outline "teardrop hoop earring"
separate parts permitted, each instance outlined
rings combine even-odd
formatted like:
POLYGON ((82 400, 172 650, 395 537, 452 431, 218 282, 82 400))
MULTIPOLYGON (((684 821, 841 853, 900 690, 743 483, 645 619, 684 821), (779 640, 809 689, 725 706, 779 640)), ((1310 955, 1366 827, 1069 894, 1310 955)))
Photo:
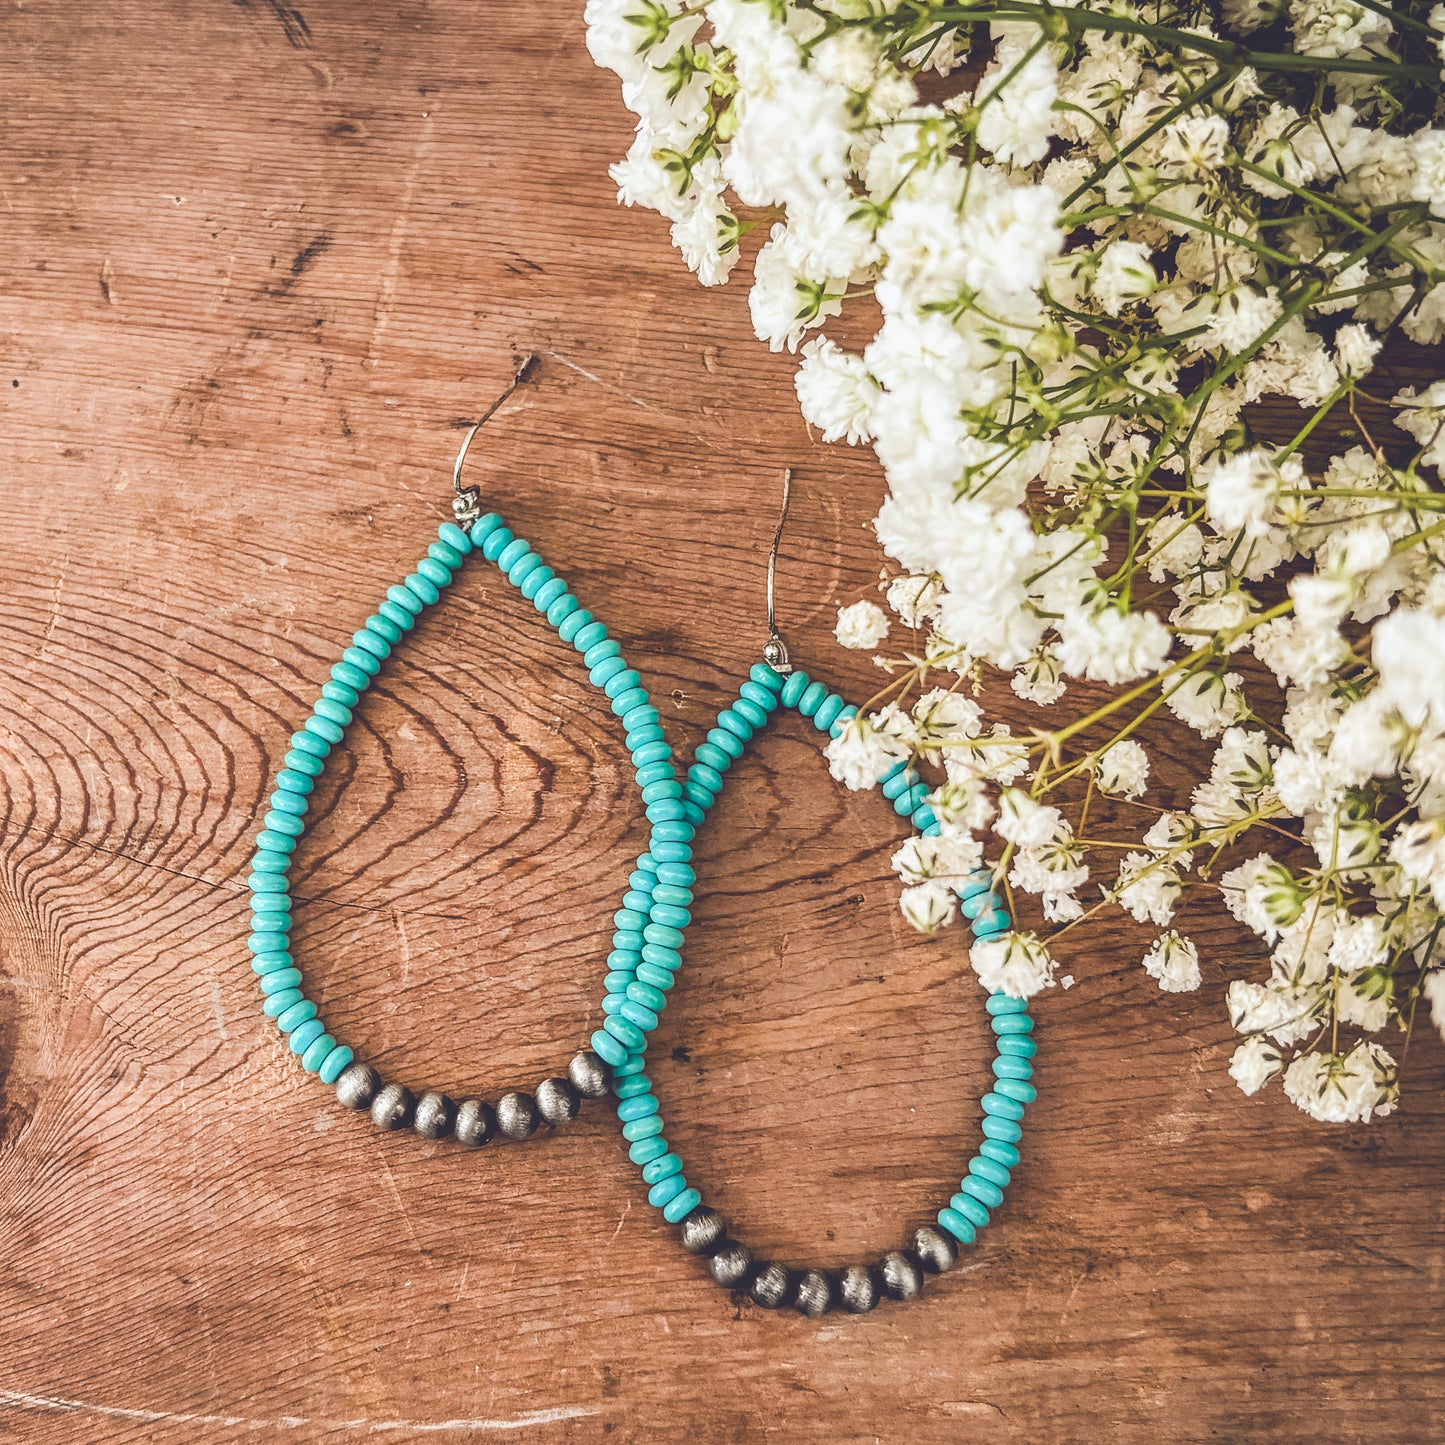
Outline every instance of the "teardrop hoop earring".
MULTIPOLYGON (((643 1061, 649 1035, 657 1025, 681 958, 695 877, 689 858, 659 860, 655 848, 639 857, 619 921, 639 926, 644 943, 638 960, 618 959, 605 979, 604 1029, 592 1035, 592 1048, 614 1068, 617 1112, 632 1161, 640 1167, 649 1202, 679 1228, 682 1245, 705 1259, 712 1278, 727 1289, 746 1290, 759 1305, 771 1309, 790 1304, 814 1319, 836 1306, 856 1314, 872 1310, 882 1297, 908 1301, 921 1295, 926 1275, 947 1272, 999 1208, 1017 1162, 1025 1107, 1037 1097, 1032 1083, 1033 1023, 1024 1000, 993 992, 985 1004, 996 1040, 992 1089, 982 1097, 982 1141, 953 1197, 935 1220, 914 1230, 906 1247, 889 1251, 875 1264, 855 1264, 835 1272, 755 1260, 749 1248, 731 1236, 723 1218, 686 1180, 681 1159, 664 1138, 660 1104, 643 1061)), ((784 475, 782 508, 768 560, 767 590, 769 636, 759 662, 697 749, 682 789, 684 798, 706 814, 722 788, 727 771, 780 707, 795 709, 825 735, 837 737, 858 710, 793 666, 774 617, 774 579, 779 545, 788 510, 791 472, 784 475)), ((882 782, 882 792, 924 837, 941 833, 941 824, 926 800, 929 790, 913 769, 900 761, 882 782)), ((978 870, 958 890, 975 935, 985 939, 1009 928, 1009 918, 986 870, 978 870)))
POLYGON ((457 1102, 433 1088, 418 1095, 402 1083, 386 1081, 329 1032, 316 1006, 302 991, 303 975, 291 951, 292 907, 289 873, 315 787, 331 750, 341 744, 361 698, 387 659, 426 609, 435 605, 467 557, 476 552, 500 572, 580 655, 591 684, 603 693, 626 732, 642 800, 650 821, 677 816, 673 799, 681 796, 656 708, 604 625, 580 605, 563 580, 493 512, 483 514, 479 490, 462 486, 462 468, 475 435, 533 370, 535 356, 520 360, 510 384, 464 437, 453 471, 455 522, 444 523, 412 573, 390 588, 333 667, 309 718, 291 738, 257 841, 249 879, 253 927, 248 942, 267 1017, 274 1019, 303 1069, 334 1088, 339 1102, 351 1110, 369 1109, 373 1123, 382 1130, 409 1129, 429 1141, 451 1135, 467 1146, 481 1146, 497 1134, 517 1141, 532 1136, 542 1124, 561 1125, 576 1117, 582 1100, 605 1097, 612 1081, 609 1067, 590 1049, 577 1053, 564 1075, 544 1079, 534 1090, 506 1092, 494 1106, 476 1097, 457 1102))

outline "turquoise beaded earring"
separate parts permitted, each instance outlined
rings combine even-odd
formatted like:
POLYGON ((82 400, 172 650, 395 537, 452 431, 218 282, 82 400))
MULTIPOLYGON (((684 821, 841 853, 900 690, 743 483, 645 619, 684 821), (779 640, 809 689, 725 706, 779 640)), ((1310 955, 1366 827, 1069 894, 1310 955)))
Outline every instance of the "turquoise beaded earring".
MULTIPOLYGON (((648 1201, 678 1230, 685 1249, 706 1259, 711 1278, 728 1289, 744 1290, 765 1309, 791 1304, 814 1319, 836 1306, 853 1313, 868 1312, 884 1297, 909 1300, 920 1295, 926 1275, 946 1272, 998 1210, 1016 1163, 1024 1108, 1037 1097, 1032 1083, 1033 1025, 1024 1000, 993 992, 985 1002, 996 1040, 993 1088, 982 1097, 981 1143, 953 1197, 931 1223, 915 1229, 906 1247, 890 1251, 876 1263, 853 1265, 836 1272, 755 1260, 746 1246, 730 1236, 722 1216, 686 1180, 682 1161, 664 1137, 660 1104, 644 1062, 649 1035, 656 1026, 681 960, 695 879, 690 848, 696 821, 679 821, 640 857, 617 921, 621 942, 609 959, 602 1029, 592 1035, 592 1050, 613 1068, 618 1115, 631 1160, 640 1167, 648 1201)), ((774 618, 774 586, 777 552, 788 509, 791 474, 785 472, 782 508, 770 553, 767 577, 768 639, 759 662, 695 752, 678 797, 705 815, 721 790, 728 770, 779 708, 793 708, 828 737, 837 737, 857 710, 821 683, 794 669, 774 618)), ((929 790, 912 768, 900 762, 882 782, 882 794, 926 837, 942 829, 926 798, 929 790)), ((960 888, 963 909, 979 938, 1005 931, 1010 920, 983 869, 960 888)))
POLYGON ((350 1109, 369 1109, 372 1120, 382 1130, 409 1129, 428 1140, 452 1136, 465 1145, 480 1146, 495 1136, 527 1139, 543 1124, 562 1125, 576 1116, 582 1100, 606 1096, 611 1073, 597 1054, 585 1049, 574 1057, 564 1075, 545 1079, 532 1091, 507 1092, 494 1106, 474 1097, 457 1103, 438 1089, 416 1093, 398 1082, 387 1082, 328 1031, 315 1003, 302 993, 303 976, 291 950, 292 900, 288 875, 314 790, 331 750, 341 744, 363 694, 421 613, 435 604, 469 555, 478 554, 496 567, 579 654, 592 684, 603 694, 625 731, 644 807, 654 826, 678 816, 674 799, 680 795, 656 708, 604 625, 582 607, 561 578, 493 512, 482 513, 479 491, 462 486, 461 472, 474 436, 531 371, 535 358, 528 356, 519 363, 511 383, 464 438, 453 471, 455 521, 444 524, 411 575, 391 588, 334 665, 309 718, 291 738, 257 841, 249 880, 253 926, 248 942, 265 1014, 275 1021, 304 1070, 335 1088, 338 1101, 350 1109))

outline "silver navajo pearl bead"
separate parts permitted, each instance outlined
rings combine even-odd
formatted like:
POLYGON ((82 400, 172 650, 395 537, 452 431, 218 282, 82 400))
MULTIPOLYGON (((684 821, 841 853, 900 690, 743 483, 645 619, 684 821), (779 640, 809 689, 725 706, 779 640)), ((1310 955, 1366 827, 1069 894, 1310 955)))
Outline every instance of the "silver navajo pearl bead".
POLYGON ((775 1309, 786 1303, 792 1287, 792 1275, 788 1268, 779 1262, 769 1262, 760 1266, 750 1286, 751 1298, 764 1309, 775 1309))
POLYGON ((451 1100, 439 1092, 430 1091, 423 1094, 417 1101, 414 1112, 413 1127, 416 1133, 427 1139, 439 1139, 451 1132, 455 1117, 455 1106, 451 1100))
POLYGON ((382 1083, 376 1070, 365 1063, 353 1062, 338 1076, 335 1087, 338 1101, 343 1107, 354 1110, 367 1109, 382 1083))
POLYGON ((831 1278, 823 1271, 813 1267, 804 1271, 798 1281, 794 1303, 799 1312, 810 1318, 820 1318, 827 1312, 833 1301, 833 1288, 831 1278))
POLYGON ((891 1298, 902 1301, 910 1301, 919 1297, 923 1289, 923 1272, 919 1265, 907 1254, 902 1251, 894 1250, 885 1255, 879 1265, 884 1292, 891 1298))
POLYGON ((568 1078, 583 1099, 597 1099, 606 1096, 611 1084, 611 1071, 602 1059, 593 1052, 585 1050, 575 1055, 568 1068, 568 1078))
POLYGON ((711 1257, 708 1264, 709 1272, 716 1283, 730 1289, 740 1287, 746 1280, 752 1266, 752 1255, 746 1246, 736 1241, 726 1240, 711 1257))
POLYGON ((852 1265, 843 1270, 839 1283, 839 1298, 845 1310, 854 1313, 865 1313, 874 1309, 878 1302, 878 1289, 872 1273, 866 1266, 852 1265))
POLYGON ((561 1078, 547 1078, 539 1084, 535 1092, 535 1102, 542 1119, 553 1126, 559 1126, 570 1122, 577 1117, 580 1105, 579 1092, 569 1080, 561 1078))
POLYGON ((414 1106, 414 1098, 410 1090, 401 1084, 391 1083, 383 1086, 376 1094, 371 1105, 371 1118, 376 1127, 385 1130, 396 1130, 406 1127, 411 1120, 414 1106))
POLYGON ((953 1240, 941 1230, 931 1225, 926 1225, 915 1230, 911 1242, 912 1251, 917 1257, 925 1271, 931 1274, 942 1274, 951 1269, 957 1261, 957 1248, 953 1240))
POLYGON ((698 1205, 681 1221, 680 1234, 683 1247, 691 1253, 710 1256, 725 1239, 725 1224, 722 1216, 716 1210, 704 1205, 698 1205))
POLYGON ((496 1130, 496 1115, 491 1106, 480 1099, 466 1099, 458 1106, 454 1126, 456 1138, 463 1144, 472 1147, 479 1147, 486 1144, 493 1136, 496 1130))
POLYGON ((539 1116, 535 1100, 530 1094, 518 1091, 506 1094, 499 1099, 496 1108, 497 1124, 501 1133, 514 1140, 528 1139, 538 1127, 539 1116))

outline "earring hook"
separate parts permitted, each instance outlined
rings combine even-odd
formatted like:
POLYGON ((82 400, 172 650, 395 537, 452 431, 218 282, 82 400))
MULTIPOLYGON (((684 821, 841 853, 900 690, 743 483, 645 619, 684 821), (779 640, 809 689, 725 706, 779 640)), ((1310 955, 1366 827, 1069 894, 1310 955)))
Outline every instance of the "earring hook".
POLYGON ((792 670, 788 650, 777 629, 775 618, 775 573, 780 544, 789 509, 792 469, 787 467, 783 474, 782 502, 767 565, 766 600, 769 639, 763 650, 764 661, 782 675, 790 674, 792 670))
POLYGON ((463 467, 471 444, 476 434, 534 371, 538 361, 537 353, 528 353, 517 361, 512 379, 500 395, 495 398, 483 414, 466 432, 454 463, 453 478, 455 497, 453 508, 459 522, 474 520, 480 511, 480 491, 476 488, 463 488, 461 479, 463 467))

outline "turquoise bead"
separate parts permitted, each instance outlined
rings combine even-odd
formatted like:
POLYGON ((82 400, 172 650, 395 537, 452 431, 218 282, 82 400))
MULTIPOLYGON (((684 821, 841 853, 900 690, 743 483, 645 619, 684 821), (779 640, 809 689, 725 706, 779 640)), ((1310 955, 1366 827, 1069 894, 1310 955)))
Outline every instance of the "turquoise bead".
POLYGON ((652 829, 653 840, 657 843, 689 844, 695 836, 695 825, 684 820, 658 822, 652 829))
POLYGON ((391 646, 385 637, 367 627, 363 627, 355 632, 352 637, 352 645, 369 653, 379 661, 383 661, 390 656, 391 646))
POLYGON ((321 1035, 309 1044, 301 1054, 301 1064, 304 1070, 313 1073, 317 1073, 336 1045, 335 1039, 323 1031, 321 1035))
POLYGON ((681 1172, 683 1166, 680 1157, 671 1153, 666 1153, 647 1162, 642 1169, 642 1176, 644 1183, 651 1185, 681 1172))
POLYGON ((473 520, 470 526, 468 535, 474 547, 480 546, 486 538, 499 529, 503 531, 501 518, 496 512, 489 512, 473 520))
POLYGON ((331 680, 323 684, 321 696, 330 700, 341 704, 350 709, 354 709, 360 701, 360 692, 346 684, 331 680))
POLYGON ((591 624, 593 620, 591 613, 585 609, 581 609, 572 612, 561 622, 557 629, 559 637, 568 644, 575 644, 575 639, 579 631, 591 624))
POLYGON ((633 932, 641 930, 645 927, 647 920, 646 912, 623 907, 613 915, 613 921, 617 930, 623 932, 633 932))
POLYGON ((599 1029, 590 1036, 589 1043, 591 1050, 604 1060, 609 1066, 615 1067, 628 1057, 629 1050, 622 1042, 603 1029, 599 1029))
POLYGON ((1026 1059, 1003 1056, 994 1058, 991 1068, 997 1080, 1026 1080, 1032 1077, 1033 1069, 1031 1063, 1026 1059))
POLYGON ((669 1201, 663 1208, 663 1216, 666 1222, 677 1225, 702 1203, 702 1197, 697 1190, 689 1187, 683 1190, 669 1201))
POLYGON ((316 1021, 317 1005, 304 998, 299 1002, 295 1003, 276 1017, 277 1026, 284 1032, 290 1033, 309 1022, 316 1021))
POLYGON ((782 674, 765 662, 759 662, 750 667, 749 678, 753 684, 766 689, 773 694, 778 693, 783 686, 785 680, 782 674))
POLYGON ((983 914, 972 922, 972 931, 981 942, 1008 932, 1011 922, 1010 915, 1000 909, 993 909, 983 914))
POLYGON ((931 806, 925 803, 915 810, 911 820, 914 826, 927 837, 940 826, 937 815, 931 806))
POLYGON ((324 759, 304 751, 298 751, 293 748, 286 752, 283 758, 283 765, 287 769, 304 773, 314 778, 319 777, 324 768, 324 759))
POLYGON ((972 1244, 976 1239, 976 1230, 973 1224, 959 1212, 950 1207, 939 1211, 937 1217, 938 1225, 961 1244, 972 1244))
POLYGON ((494 559, 500 571, 506 572, 521 559, 531 553, 530 545, 523 539, 514 536, 496 553, 494 559))
POLYGON ((997 1040, 996 1047, 999 1054, 1014 1056, 1031 1059, 1037 1054, 1037 1044, 1033 1039, 1024 1035, 1003 1036, 997 1040))
POLYGON ((313 713, 303 725, 305 731, 322 739, 333 746, 341 741, 344 735, 342 727, 329 719, 313 713))
POLYGON ((551 626, 559 629, 565 620, 577 612, 580 606, 578 600, 564 588, 563 592, 546 608, 546 619, 551 626))
POLYGON ((659 1102, 654 1095, 647 1093, 623 1099, 617 1106, 617 1115, 624 1123, 649 1117, 659 1112, 659 1102))
POLYGON ((828 731, 831 737, 836 739, 841 736, 846 729, 847 724, 857 716, 857 709, 850 705, 841 708, 828 727, 828 731))
POLYGON ((747 681, 742 684, 739 690, 739 697, 754 704, 762 710, 765 717, 778 707, 779 700, 776 691, 753 681, 747 681))
POLYGON ((665 1139, 660 1134, 633 1142, 629 1147, 628 1154, 632 1162, 639 1165, 644 1165, 667 1154, 669 1147, 665 1139))
POLYGON ((623 726, 629 733, 644 726, 660 724, 660 714, 654 705, 647 703, 639 706, 623 714, 622 718, 623 726))
POLYGON ((603 1028, 623 1045, 627 1052, 639 1052, 646 1046, 646 1034, 634 1024, 626 1019, 616 1016, 610 1016, 604 1019, 603 1028))
POLYGON ((1022 1136, 1022 1130, 1018 1123, 1008 1119, 994 1116, 986 1116, 981 1123, 981 1129, 987 1139, 998 1140, 1011 1144, 1017 1143, 1022 1136))
MULTIPOLYGON (((719 713, 717 720, 718 730, 722 730, 734 736, 738 741, 739 750, 752 736, 756 728, 732 707, 719 713)), ((712 738, 711 731, 708 736, 712 738)))
MULTIPOLYGON (((562 579, 554 574, 539 584, 530 595, 534 608, 544 614, 549 614, 554 603, 567 594, 567 583, 562 579)), ((528 579, 528 585, 531 585, 533 579, 528 579)))
POLYGON ((976 1175, 969 1175, 961 1181, 960 1192, 972 1197, 991 1209, 997 1209, 1003 1202, 1003 1194, 1001 1189, 991 1182, 976 1175))
POLYGON ((654 782, 675 779, 675 770, 670 760, 659 760, 647 764, 637 770, 636 779, 639 787, 645 787, 654 782))
POLYGON ((687 907, 693 902, 694 896, 692 890, 657 881, 652 887, 652 896, 655 902, 681 907, 687 907))
POLYGON ((685 935, 678 928, 656 923, 648 923, 643 930, 644 939, 649 943, 680 950, 685 940, 685 935))
POLYGON ((650 915, 653 923, 670 927, 680 930, 686 928, 691 921, 691 916, 687 909, 664 903, 655 901, 650 915))
POLYGON ((594 687, 603 688, 608 681, 626 671, 625 661, 620 657, 610 657, 603 660, 590 670, 588 674, 589 680, 594 687))
POLYGON ((423 604, 420 597, 403 585, 393 585, 387 588, 386 599, 413 618, 423 610, 423 604))
POLYGON ((335 1084, 339 1077, 354 1059, 353 1050, 346 1046, 341 1045, 331 1049, 318 1071, 318 1077, 322 1083, 329 1086, 335 1084))
POLYGON ((1024 1101, 1018 1101, 999 1092, 997 1082, 994 1091, 987 1093, 982 1097, 981 1105, 986 1115, 1014 1121, 1021 1120, 1024 1116, 1024 1101))
POLYGON ((817 708, 813 716, 814 725, 820 731, 828 731, 845 705, 843 699, 836 694, 830 693, 817 708))
POLYGON ((707 741, 721 751, 727 754, 731 761, 740 758, 744 750, 744 742, 733 732, 720 727, 713 727, 706 735, 707 741))
POLYGON ((721 776, 728 768, 733 760, 732 756, 713 744, 705 742, 696 747, 695 755, 698 765, 708 767, 721 783, 721 776))
POLYGON ((388 596, 378 606, 377 613, 397 628, 400 634, 404 634, 414 628, 417 614, 405 607, 399 605, 388 596))
POLYGON ((881 785, 881 791, 884 797, 892 801, 906 793, 917 782, 917 775, 911 768, 904 766, 889 775, 881 785))
POLYGON ((288 1047, 293 1054, 301 1055, 315 1042, 325 1035, 325 1025, 317 1018, 311 1018, 289 1032, 288 1047))
POLYGON ((584 656, 594 647, 607 639, 607 630, 600 621, 590 620, 574 636, 572 640, 573 647, 584 656))
POLYGON ((645 1073, 638 1073, 615 1078, 613 1084, 613 1091, 617 1098, 624 1100, 651 1093, 652 1083, 645 1073))
POLYGON ((680 967, 681 955, 677 948, 646 942, 642 946, 641 955, 643 962, 675 972, 680 967))
POLYGON ((690 777, 684 785, 683 794, 685 802, 690 802, 699 807, 699 811, 704 814, 706 810, 710 808, 716 797, 716 793, 690 777))
POLYGON ((257 848, 266 852, 285 856, 289 862, 290 855, 294 850, 297 840, 295 836, 274 832, 268 829, 264 829, 256 835, 257 848))
POLYGON ((604 637, 585 649, 582 654, 583 665, 590 670, 605 660, 620 656, 622 647, 619 642, 609 637, 604 637))
POLYGON ((632 970, 611 970, 603 977, 603 987, 607 995, 611 996, 625 993, 628 985, 634 980, 635 974, 632 970))
POLYGON ((508 579, 516 586, 523 597, 529 601, 533 600, 537 590, 555 575, 552 569, 544 564, 538 555, 532 552, 513 566, 508 573, 508 579))
POLYGON ((285 878, 272 874, 261 874, 251 873, 246 880, 247 886, 254 893, 268 893, 281 894, 287 892, 287 882, 285 878))
POLYGON ((263 818, 264 830, 271 834, 284 834, 296 839, 304 830, 305 824, 301 819, 288 814, 278 813, 272 810, 266 813, 263 818))
POLYGON ((664 1126, 660 1115, 654 1114, 647 1117, 629 1121, 623 1124, 622 1133, 625 1139, 631 1142, 661 1134, 664 1126))
POLYGON ((438 538, 445 544, 456 550, 460 555, 464 556, 470 553, 474 545, 471 537, 459 527, 451 522, 443 522, 438 529, 438 538))
POLYGON ((1022 1104, 1033 1103, 1037 1097, 1037 1090, 1033 1085, 1022 1079, 1003 1077, 996 1077, 994 1092, 1022 1104))
POLYGON ((262 994, 269 995, 299 986, 302 980, 302 972, 294 967, 270 971, 260 979, 259 984, 262 994))
POLYGON ((291 792, 303 795, 309 795, 315 787, 315 777, 286 768, 282 768, 276 776, 276 786, 291 792))
POLYGON ((681 887, 690 887, 696 880, 696 873, 687 861, 660 861, 655 873, 659 881, 681 887))
POLYGON ((672 754, 671 749, 666 741, 654 740, 632 749, 633 764, 639 769, 660 762, 670 762, 672 754))
POLYGON ((256 872, 266 872, 285 873, 290 867, 291 859, 289 855, 262 849, 257 852, 251 860, 251 869, 256 872))
POLYGON ((983 1228, 991 1221, 991 1215, 989 1209, 978 1197, 971 1193, 960 1192, 953 1195, 949 1202, 949 1206, 964 1216, 977 1228, 983 1228))
POLYGON ((389 618, 378 613, 368 616, 363 628, 385 640, 388 645, 393 647, 400 643, 405 634, 405 629, 389 618))
POLYGON ((620 1017, 635 1025, 645 1033, 653 1031, 657 1027, 659 1020, 657 1013, 627 998, 623 1003, 620 1011, 620 1017))
POLYGON ((765 726, 768 719, 768 712, 760 706, 740 696, 733 702, 730 711, 745 722, 755 731, 765 726))
POLYGON ((275 811, 300 818, 307 812, 309 804, 305 797, 279 788, 271 795, 270 804, 275 811))
POLYGON ((644 1075, 645 1062, 641 1055, 630 1055, 613 1068, 614 1077, 619 1079, 636 1075, 644 1075))
POLYGON ((248 946, 253 953, 267 953, 285 950, 289 943, 289 934, 283 931, 279 932, 268 931, 266 932, 254 932, 248 936, 248 946))
POLYGON ((625 986, 628 998, 635 1003, 658 1014, 666 1007, 666 997, 663 991, 642 981, 634 979, 625 986))
POLYGON ((995 1161, 983 1156, 978 1156, 970 1160, 968 1167, 970 1175, 983 1179, 991 1183, 1001 1190, 1007 1187, 1012 1180, 1009 1170, 995 1161))
POLYGON ((304 729, 293 734, 290 740, 292 749, 299 753, 307 753, 318 759, 325 759, 330 753, 330 744, 318 735, 304 729))
POLYGON ((627 693, 638 689, 641 681, 640 675, 634 670, 626 667, 606 679, 603 685, 603 692, 610 700, 616 700, 627 693))
POLYGON ((647 701, 648 695, 645 689, 639 685, 615 695, 609 704, 610 710, 615 716, 624 717, 647 701))
POLYGON ((331 667, 331 677, 359 692, 365 690, 370 681, 370 674, 346 661, 341 661, 331 667))
POLYGON ((482 556, 489 561, 496 563, 500 556, 514 541, 514 534, 503 525, 494 525, 486 534, 481 545, 482 556))
MULTIPOLYGON (((651 852, 659 865, 675 864, 684 865, 689 864, 692 857, 692 850, 689 843, 664 839, 655 839, 651 846, 651 852)), ((664 876, 660 865, 658 870, 659 877, 664 876)), ((669 877, 668 881, 675 881, 669 877)))
POLYGON ((440 593, 437 587, 423 575, 417 572, 413 572, 404 579, 403 586, 421 600, 423 604, 428 606, 436 603, 440 597, 440 593))
MULTIPOLYGON (((1013 1012, 999 1015, 990 1019, 990 1025, 996 1036, 1032 1034, 1035 1026, 1034 1020, 1025 1012, 1013 1012)), ((1023 999, 1017 1002, 1024 1003, 1023 999)))
POLYGON ((639 891, 629 889, 624 895, 622 901, 622 907, 629 913, 637 913, 643 916, 648 914, 652 906, 653 901, 650 894, 645 894, 639 891))
POLYGON ((464 554, 444 540, 439 539, 429 545, 427 550, 428 556, 439 562, 451 572, 455 572, 463 560, 464 554))
POLYGON ((990 888, 960 894, 960 908, 965 918, 972 920, 1000 906, 998 897, 990 888))
POLYGON ((276 1019, 292 1007, 305 1002, 304 997, 299 989, 293 988, 267 996, 263 1002, 262 1011, 267 1018, 276 1019))
POLYGON ((821 682, 811 682, 800 696, 796 705, 797 711, 806 717, 812 717, 829 694, 827 689, 821 682))
POLYGON ((294 963, 291 953, 284 951, 254 955, 250 966, 255 974, 262 975, 293 967, 294 963))
POLYGON ((641 791, 643 803, 649 805, 655 802, 681 799, 683 792, 682 786, 674 778, 667 778, 647 785, 641 791))
POLYGON ((979 1152, 981 1156, 996 1161, 1010 1170, 1020 1162, 1020 1153, 1014 1143, 987 1137, 980 1145, 979 1152))
POLYGON ((779 700, 784 707, 795 708, 804 694, 811 684, 811 680, 805 672, 798 670, 790 674, 783 682, 779 700))
MULTIPOLYGON (((629 751, 635 753, 641 748, 656 742, 666 742, 665 733, 659 725, 654 723, 643 725, 627 732, 624 743, 629 751)), ((668 756, 672 755, 669 745, 668 756)))
POLYGON ((998 992, 990 994, 986 1002, 985 1007, 988 1014, 993 1017, 1011 1014, 1025 1013, 1027 1009, 1027 1000, 998 992))
POLYGON ((658 1208, 662 1208, 686 1189, 686 1182, 681 1174, 674 1174, 652 1186, 648 1193, 648 1202, 658 1208))

